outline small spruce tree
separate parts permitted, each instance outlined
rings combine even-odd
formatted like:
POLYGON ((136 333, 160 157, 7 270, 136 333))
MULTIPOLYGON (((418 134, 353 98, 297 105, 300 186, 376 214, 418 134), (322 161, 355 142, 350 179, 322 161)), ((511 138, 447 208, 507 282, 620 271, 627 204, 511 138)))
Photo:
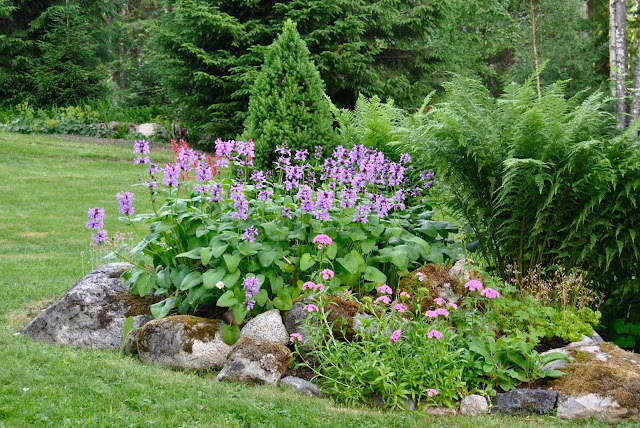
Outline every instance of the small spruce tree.
POLYGON ((291 20, 287 20, 282 33, 268 49, 263 66, 252 88, 249 103, 249 115, 245 123, 245 134, 254 139, 256 146, 254 163, 261 168, 270 168, 275 159, 274 148, 286 141, 291 150, 309 150, 310 155, 317 145, 323 146, 325 154, 333 149, 337 141, 333 126, 333 119, 330 109, 330 102, 325 96, 324 90, 325 86, 316 67, 310 59, 310 53, 297 31, 296 26, 291 20))

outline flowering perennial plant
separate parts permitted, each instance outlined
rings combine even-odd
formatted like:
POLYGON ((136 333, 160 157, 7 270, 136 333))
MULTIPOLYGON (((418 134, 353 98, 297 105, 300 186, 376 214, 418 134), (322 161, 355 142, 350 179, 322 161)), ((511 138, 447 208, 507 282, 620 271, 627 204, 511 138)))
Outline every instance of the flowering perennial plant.
MULTIPOLYGON (((173 311, 191 313, 202 303, 209 302, 231 309, 239 323, 249 314, 272 308, 290 310, 294 298, 303 291, 306 272, 317 271, 313 289, 316 293, 348 286, 359 294, 372 291, 378 284, 394 283, 410 269, 430 261, 439 262, 459 255, 461 246, 446 243, 447 234, 454 230, 447 223, 430 221, 432 213, 422 200, 433 179, 432 173, 415 171, 410 156, 403 156, 402 162, 393 162, 374 149, 357 146, 350 149, 338 147, 324 159, 319 147, 311 157, 307 151, 293 152, 284 144, 276 149, 277 161, 271 170, 264 171, 253 168, 254 146, 252 141, 224 141, 217 139, 214 157, 193 151, 183 142, 172 141, 173 160, 163 166, 154 165, 147 141, 134 142, 134 163, 144 165, 147 178, 141 180, 152 201, 152 213, 135 214, 132 193, 123 191, 117 195, 121 221, 128 225, 149 224, 149 232, 136 247, 116 251, 111 256, 129 259, 138 252, 150 257, 151 265, 137 264, 124 276, 132 292, 143 296, 151 292, 166 299, 150 307, 155 318, 161 318, 173 311)), ((96 242, 106 239, 106 231, 94 227, 101 224, 102 217, 90 219, 96 242)))

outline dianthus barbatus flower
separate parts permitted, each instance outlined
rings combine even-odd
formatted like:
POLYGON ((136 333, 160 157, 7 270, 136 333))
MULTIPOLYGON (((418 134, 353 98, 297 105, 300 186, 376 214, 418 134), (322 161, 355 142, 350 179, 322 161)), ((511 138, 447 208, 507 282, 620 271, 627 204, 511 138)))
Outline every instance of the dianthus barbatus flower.
POLYGON ((401 335, 401 330, 397 330, 393 332, 390 337, 390 343, 396 343, 399 339, 401 335))

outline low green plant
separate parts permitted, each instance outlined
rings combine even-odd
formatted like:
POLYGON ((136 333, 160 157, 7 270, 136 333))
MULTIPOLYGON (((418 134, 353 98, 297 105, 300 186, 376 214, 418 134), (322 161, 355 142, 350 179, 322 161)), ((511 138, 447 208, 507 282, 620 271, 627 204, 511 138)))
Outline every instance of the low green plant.
MULTIPOLYGON (((324 392, 348 403, 370 402, 381 398, 386 407, 407 407, 409 399, 421 407, 438 405, 451 406, 469 393, 478 392, 491 395, 499 388, 510 390, 519 384, 562 375, 560 371, 543 369, 546 364, 567 357, 559 352, 540 356, 522 334, 505 334, 483 316, 502 298, 496 289, 485 287, 478 281, 471 281, 472 286, 459 305, 441 298, 433 298, 426 288, 418 288, 414 296, 384 284, 377 287, 378 297, 359 298, 348 291, 341 297, 334 297, 321 286, 309 281, 307 289, 312 291, 305 297, 303 310, 310 312, 303 333, 291 334, 301 365, 315 372, 314 379, 324 392), (345 320, 345 311, 339 308, 348 304, 357 306, 360 316, 345 320), (331 315, 336 310, 340 318, 331 315)), ((317 282, 322 278, 312 277, 317 282)))
MULTIPOLYGON (((379 283, 395 284, 412 269, 431 261, 440 263, 447 259, 460 257, 461 246, 447 242, 449 233, 456 230, 447 223, 429 220, 433 214, 421 201, 421 196, 431 185, 431 175, 412 172, 408 167, 411 158, 403 157, 403 163, 391 162, 374 149, 357 146, 349 151, 341 147, 324 160, 319 152, 310 156, 304 151, 293 152, 285 146, 279 147, 280 163, 274 172, 252 169, 253 143, 217 140, 215 161, 201 153, 197 154, 183 143, 174 145, 177 162, 165 164, 161 188, 157 180, 158 169, 145 154, 149 153, 147 141, 137 141, 133 149, 139 155, 135 162, 149 165, 149 179, 141 184, 152 198, 153 213, 134 214, 133 194, 126 192, 119 194, 121 221, 134 227, 142 240, 134 248, 124 246, 109 257, 123 257, 136 264, 124 277, 134 293, 143 296, 151 292, 165 299, 151 307, 152 314, 158 319, 174 311, 181 313, 193 312, 201 303, 213 302, 219 307, 232 309, 238 324, 248 315, 274 308, 287 311, 302 290, 305 276, 317 268, 330 268, 335 274, 325 283, 329 291, 350 286, 360 294, 368 293, 379 283), (132 256, 141 253, 150 257, 150 264, 136 263, 132 256), (143 234, 140 224, 148 224, 149 230, 143 234), (414 181, 409 174, 419 175, 414 181)), ((102 227, 104 213, 99 208, 91 208, 87 226, 94 231, 92 238, 98 244, 108 238, 102 227)))

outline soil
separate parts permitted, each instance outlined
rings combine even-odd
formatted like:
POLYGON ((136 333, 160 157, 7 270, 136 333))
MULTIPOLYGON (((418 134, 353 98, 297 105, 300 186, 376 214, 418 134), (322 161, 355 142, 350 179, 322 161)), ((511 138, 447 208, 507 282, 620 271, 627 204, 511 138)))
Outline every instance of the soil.
POLYGON ((286 372, 284 373, 283 377, 292 376, 300 378, 309 381, 311 381, 315 374, 309 367, 302 366, 294 369, 288 368, 286 372))
POLYGON ((560 338, 556 337, 548 340, 542 339, 539 344, 534 347, 534 350, 540 353, 553 349, 561 348, 567 346, 570 342, 565 341, 560 338))

